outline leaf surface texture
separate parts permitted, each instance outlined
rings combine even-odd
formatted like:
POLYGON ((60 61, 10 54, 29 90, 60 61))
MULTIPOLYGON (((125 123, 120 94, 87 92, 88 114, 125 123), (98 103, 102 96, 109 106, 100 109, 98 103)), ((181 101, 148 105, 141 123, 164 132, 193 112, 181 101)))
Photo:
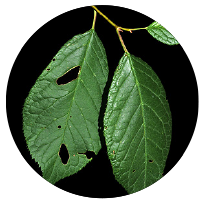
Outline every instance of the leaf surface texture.
POLYGON ((143 189, 149 186, 161 178, 165 165, 171 141, 171 116, 169 106, 166 97, 165 91, 158 77, 152 69, 143 61, 139 58, 127 53, 121 59, 115 73, 110 89, 108 97, 108 101, 104 119, 104 134, 106 142, 108 155, 111 163, 116 180, 126 189, 128 193, 133 193, 143 189))
POLYGON ((158 22, 154 22, 148 26, 147 29, 147 30, 149 33, 151 35, 156 39, 161 42, 168 45, 175 45, 179 44, 179 43, 173 35, 166 29, 160 24, 158 22))
POLYGON ((37 80, 30 92, 25 102, 23 110, 23 127, 26 140, 28 147, 32 156, 41 168, 44 178, 53 184, 59 180, 75 173, 82 169, 91 159, 87 159, 86 152, 91 151, 97 154, 101 147, 98 129, 98 119, 104 87, 106 83, 108 74, 108 68, 105 50, 95 31, 93 29, 83 34, 76 35, 63 46, 37 80), (67 83, 57 83, 63 76, 74 69, 78 69, 78 75, 67 83), (62 145, 67 148, 64 151, 68 151, 69 157, 66 164, 63 164, 59 153, 62 145))

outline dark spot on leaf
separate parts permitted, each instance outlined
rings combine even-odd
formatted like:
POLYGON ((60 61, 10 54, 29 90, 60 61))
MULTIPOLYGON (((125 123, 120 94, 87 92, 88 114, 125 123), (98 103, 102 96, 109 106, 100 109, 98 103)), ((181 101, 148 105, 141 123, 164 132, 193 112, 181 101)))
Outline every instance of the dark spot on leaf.
POLYGON ((66 146, 64 145, 66 144, 62 144, 60 148, 59 155, 63 164, 67 164, 69 158, 69 154, 66 146))
POLYGON ((79 153, 77 154, 82 154, 86 155, 87 159, 89 159, 94 158, 95 154, 93 151, 86 151, 86 153, 79 153))
POLYGON ((48 68, 45 70, 50 71, 50 69, 48 68))
POLYGON ((57 82, 58 85, 63 85, 68 83, 76 79, 78 76, 80 70, 80 66, 78 66, 74 67, 73 69, 71 69, 68 71, 62 76, 58 78, 56 82, 57 82))
POLYGON ((71 115, 70 118, 72 117, 71 115))
POLYGON ((61 127, 61 125, 59 125, 58 128, 59 130, 61 127))
POLYGON ((136 171, 134 168, 133 173, 136 171))
POLYGON ((153 163, 153 160, 149 160, 149 163, 153 163))
POLYGON ((55 61, 55 58, 53 58, 53 61, 55 61))

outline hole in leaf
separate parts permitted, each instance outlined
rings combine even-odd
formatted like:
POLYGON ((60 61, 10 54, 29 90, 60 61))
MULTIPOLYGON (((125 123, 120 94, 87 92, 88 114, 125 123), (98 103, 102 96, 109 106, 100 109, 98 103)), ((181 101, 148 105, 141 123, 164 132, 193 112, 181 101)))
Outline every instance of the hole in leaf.
POLYGON ((58 128, 59 130, 61 127, 61 125, 59 125, 58 128))
POLYGON ((57 82, 58 85, 63 85, 68 83, 76 79, 78 76, 80 70, 80 66, 78 66, 74 67, 73 69, 71 69, 68 71, 62 76, 58 78, 56 82, 57 82))
POLYGON ((48 68, 45 70, 50 71, 50 69, 48 68))
POLYGON ((153 163, 153 160, 149 160, 149 163, 153 163))
POLYGON ((59 155, 63 164, 67 164, 69 158, 69 154, 66 146, 64 145, 66 144, 62 144, 60 148, 59 155))
POLYGON ((53 61, 55 61, 55 58, 53 58, 53 61))
POLYGON ((93 158, 95 155, 96 154, 92 151, 87 151, 86 153, 86 157, 89 159, 93 158))
POLYGON ((82 154, 86 155, 87 159, 89 159, 94 158, 95 154, 93 151, 88 151, 85 153, 79 153, 77 154, 82 154))
POLYGON ((134 168, 133 173, 136 171, 134 168))

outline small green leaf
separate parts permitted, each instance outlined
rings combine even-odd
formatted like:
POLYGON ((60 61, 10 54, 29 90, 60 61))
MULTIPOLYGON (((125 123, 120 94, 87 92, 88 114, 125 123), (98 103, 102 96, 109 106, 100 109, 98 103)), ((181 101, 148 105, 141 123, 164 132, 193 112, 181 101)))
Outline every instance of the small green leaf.
POLYGON ((160 24, 158 22, 154 22, 147 27, 147 31, 156 39, 161 42, 165 44, 171 45, 175 45, 179 44, 179 43, 171 33, 160 24))
POLYGON ((108 101, 104 119, 104 132, 107 148, 108 155, 111 163, 116 180, 126 189, 128 193, 133 193, 143 189, 149 186, 161 178, 165 165, 170 146, 171 138, 171 130, 172 126, 171 121, 171 115, 165 92, 160 80, 153 70, 143 61, 141 59, 127 53, 125 53, 121 59, 115 73, 110 89, 108 97, 108 101))
POLYGON ((96 154, 100 151, 101 145, 98 130, 98 119, 104 87, 107 81, 108 71, 107 61, 104 47, 94 30, 93 29, 83 34, 77 35, 70 40, 62 47, 39 77, 30 92, 25 102, 23 110, 23 125, 24 133, 28 147, 32 156, 39 165, 43 173, 43 177, 50 182, 54 184, 61 179, 71 175, 82 169, 92 158, 87 158, 87 152, 93 152, 96 154), (61 159, 60 151, 64 152, 66 158, 61 159), (66 76, 69 76, 66 81, 66 76))

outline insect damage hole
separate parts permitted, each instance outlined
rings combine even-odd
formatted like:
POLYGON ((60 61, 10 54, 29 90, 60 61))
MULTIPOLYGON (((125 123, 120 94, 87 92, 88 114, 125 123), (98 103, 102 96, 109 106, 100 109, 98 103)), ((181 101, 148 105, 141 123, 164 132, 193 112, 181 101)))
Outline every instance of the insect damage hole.
POLYGON ((56 83, 59 85, 64 85, 76 79, 77 79, 78 76, 80 72, 80 68, 82 67, 79 66, 77 66, 69 70, 63 75, 57 79, 56 83))
POLYGON ((82 154, 86 155, 87 159, 89 159, 94 158, 95 154, 93 151, 87 151, 84 153, 79 153, 77 154, 82 154))
POLYGON ((67 148, 65 144, 62 144, 59 151, 59 155, 63 164, 67 164, 67 163, 69 159, 69 154, 67 148))
POLYGON ((95 154, 93 151, 88 151, 85 153, 87 158, 88 159, 94 158, 95 154))
POLYGON ((153 160, 149 160, 149 163, 153 163, 153 160))

